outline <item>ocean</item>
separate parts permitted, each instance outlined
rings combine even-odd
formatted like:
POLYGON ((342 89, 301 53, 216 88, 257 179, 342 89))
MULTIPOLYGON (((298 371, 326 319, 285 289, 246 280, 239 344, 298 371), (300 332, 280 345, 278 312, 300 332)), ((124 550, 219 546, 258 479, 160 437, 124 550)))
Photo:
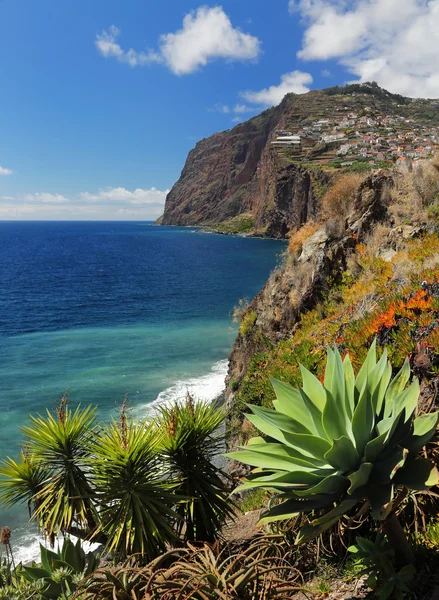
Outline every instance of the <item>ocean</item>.
MULTIPOLYGON (((91 403, 98 406, 100 419, 114 418, 126 393, 135 416, 146 417, 152 405, 183 397, 187 389, 196 397, 212 401, 222 392, 228 357, 238 330, 230 315, 241 298, 251 298, 259 292, 286 247, 285 242, 218 235, 188 227, 157 227, 145 222, 0 222, 0 458, 18 455, 21 437, 18 427, 27 421, 28 415, 54 408, 62 394, 67 392, 72 405, 91 403)), ((35 528, 27 524, 27 507, 0 508, 0 528, 7 524, 12 530, 12 545, 16 561, 28 561, 38 557, 39 538, 35 528)))

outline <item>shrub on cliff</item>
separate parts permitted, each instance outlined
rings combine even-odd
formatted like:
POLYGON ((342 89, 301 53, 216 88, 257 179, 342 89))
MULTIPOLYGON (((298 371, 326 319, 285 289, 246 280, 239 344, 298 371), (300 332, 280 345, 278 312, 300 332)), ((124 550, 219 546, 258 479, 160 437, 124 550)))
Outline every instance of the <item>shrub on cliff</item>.
POLYGON ((162 407, 159 414, 158 433, 160 442, 159 451, 165 470, 178 483, 175 494, 189 499, 176 507, 176 511, 181 518, 176 523, 177 533, 186 540, 213 541, 228 518, 234 517, 234 507, 229 498, 229 490, 226 473, 212 463, 215 457, 219 455, 224 446, 224 432, 218 431, 225 418, 224 408, 211 403, 194 402, 188 393, 185 403, 176 403, 169 407, 162 407))
POLYGON ((287 519, 300 513, 310 513, 315 510, 327 511, 301 528, 297 541, 305 541, 328 529, 361 502, 363 511, 370 509, 373 517, 381 521, 397 552, 403 553, 406 560, 410 560, 410 550, 395 513, 409 489, 424 490, 439 483, 439 475, 433 463, 417 454, 435 434, 439 413, 427 414, 414 418, 419 396, 419 384, 416 378, 406 388, 410 375, 408 360, 392 380, 392 369, 385 350, 378 362, 374 342, 356 378, 348 354, 343 361, 338 351, 328 349, 324 384, 302 366, 303 387, 298 390, 276 380, 272 381, 276 395, 273 410, 250 405, 253 414, 246 416, 267 438, 255 437, 241 450, 227 455, 256 468, 239 489, 265 488, 276 493, 262 521, 267 522, 287 519))
POLYGON ((362 174, 351 173, 340 176, 328 190, 322 199, 321 212, 322 219, 326 220, 330 219, 334 219, 338 221, 343 221, 347 216, 351 210, 356 193, 360 184, 364 178, 362 174))
POLYGON ((102 426, 96 424, 94 407, 71 409, 64 397, 56 414, 32 417, 30 425, 22 428, 28 440, 18 460, 7 458, 0 465, 0 504, 8 506, 24 502, 28 504, 30 516, 53 542, 59 532, 102 543, 119 558, 140 552, 143 560, 151 559, 177 540, 182 531, 186 529, 186 537, 211 538, 232 509, 217 471, 210 461, 219 442, 212 434, 225 418, 221 410, 202 405, 170 410, 167 417, 163 411, 161 426, 130 418, 124 401, 119 419, 102 426), (171 436, 170 425, 175 425, 175 432, 171 436))

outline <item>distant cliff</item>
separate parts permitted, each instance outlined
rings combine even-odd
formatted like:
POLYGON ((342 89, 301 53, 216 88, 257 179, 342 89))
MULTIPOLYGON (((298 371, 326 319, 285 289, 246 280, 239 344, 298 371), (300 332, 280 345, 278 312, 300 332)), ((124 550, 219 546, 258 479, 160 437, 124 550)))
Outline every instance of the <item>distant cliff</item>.
MULTIPOLYGON (((338 160, 337 150, 340 144, 332 141, 322 142, 322 132, 314 126, 316 122, 336 124, 344 119, 343 142, 349 141, 353 144, 372 128, 378 136, 377 144, 382 144, 380 155, 389 151, 389 145, 384 138, 392 128, 405 137, 414 127, 405 119, 412 119, 418 129, 426 126, 431 127, 439 122, 437 101, 408 99, 388 92, 372 84, 308 92, 302 95, 288 94, 279 106, 270 109, 228 131, 217 133, 199 142, 189 154, 180 177, 167 196, 164 213, 159 223, 163 225, 206 225, 232 232, 239 231, 274 237, 284 237, 316 215, 319 200, 334 172, 334 161, 338 160), (272 144, 279 129, 301 134, 301 147, 277 147, 272 144), (378 121, 382 117, 390 118, 395 115, 400 121, 385 127, 378 121), (348 117, 356 113, 356 125, 351 125, 348 117)), ((360 167, 371 168, 365 158, 360 167)), ((409 149, 410 139, 405 144, 409 149)), ((339 128, 331 126, 333 131, 339 128)))

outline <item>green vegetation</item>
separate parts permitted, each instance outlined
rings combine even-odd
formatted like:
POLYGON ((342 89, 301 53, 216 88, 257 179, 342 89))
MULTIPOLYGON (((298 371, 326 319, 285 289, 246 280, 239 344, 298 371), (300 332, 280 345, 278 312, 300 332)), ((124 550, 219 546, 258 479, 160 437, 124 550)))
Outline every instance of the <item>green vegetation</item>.
POLYGON ((79 407, 73 412, 64 397, 56 413, 31 418, 31 424, 21 429, 27 436, 26 445, 18 460, 7 458, 0 467, 0 502, 7 507, 23 501, 28 503, 31 517, 51 540, 61 532, 101 543, 117 558, 140 553, 144 562, 157 556, 171 544, 176 544, 184 527, 186 537, 210 540, 226 518, 232 516, 233 506, 227 499, 225 482, 220 478, 221 472, 210 463, 222 440, 214 434, 225 418, 224 410, 202 404, 194 406, 190 400, 185 407, 176 405, 163 412, 159 423, 138 421, 128 417, 126 402, 122 406, 119 420, 99 426, 95 420, 95 409, 79 407), (176 428, 171 437, 171 427, 176 428))
POLYGON ((197 540, 214 541, 218 535, 226 520, 234 517, 234 508, 229 499, 229 483, 227 474, 213 464, 214 459, 224 448, 224 434, 217 433, 224 420, 224 410, 212 404, 194 403, 191 397, 187 395, 186 403, 176 404, 170 408, 164 407, 160 409, 159 420, 160 454, 166 469, 179 484, 175 489, 175 495, 188 499, 177 506, 176 511, 181 519, 175 523, 179 537, 185 540, 197 540))
POLYGON ((243 214, 242 215, 238 215, 232 219, 225 221, 214 226, 213 228, 215 231, 233 234, 244 234, 251 233, 254 229, 254 221, 252 216, 243 214))
POLYGON ((240 325, 239 329, 239 333, 244 337, 248 336, 252 330, 256 322, 257 318, 257 313, 253 310, 248 310, 243 314, 240 325))
POLYGON ((403 543, 405 539, 394 513, 399 503, 400 494, 406 494, 408 489, 424 490, 439 483, 439 474, 430 460, 416 456, 435 433, 439 412, 414 418, 419 396, 419 384, 416 378, 407 388, 410 372, 408 360, 394 378, 385 350, 377 362, 375 341, 356 378, 348 355, 342 360, 338 350, 327 349, 327 363, 323 385, 307 368, 301 367, 303 386, 299 391, 273 378, 272 382, 276 395, 273 410, 250 405, 253 414, 247 416, 251 423, 269 439, 254 436, 245 448, 228 456, 257 468, 237 490, 261 488, 275 492, 274 500, 281 500, 280 505, 271 502, 261 521, 266 522, 289 519, 303 512, 328 511, 300 528, 298 542, 305 542, 331 527, 360 502, 370 509, 373 517, 384 522, 384 526, 397 551, 405 553, 404 559, 410 563, 410 551, 403 543))
POLYGON ((18 565, 14 570, 8 569, 6 563, 3 568, 4 578, 4 586, 0 580, 0 600, 10 600, 14 598, 33 598, 53 600, 70 598, 77 589, 79 584, 93 573, 99 566, 100 558, 98 554, 91 552, 86 555, 79 540, 74 544, 67 537, 57 552, 51 551, 40 545, 40 565, 33 562, 31 566, 18 565))

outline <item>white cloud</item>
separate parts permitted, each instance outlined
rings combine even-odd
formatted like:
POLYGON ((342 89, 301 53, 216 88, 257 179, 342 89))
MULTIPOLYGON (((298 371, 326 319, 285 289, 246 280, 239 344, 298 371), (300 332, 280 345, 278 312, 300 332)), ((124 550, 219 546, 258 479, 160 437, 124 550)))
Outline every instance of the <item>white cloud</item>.
POLYGON ((332 77, 332 72, 327 69, 323 69, 321 72, 321 74, 322 76, 327 78, 332 77))
POLYGON ((116 41, 120 34, 119 29, 113 25, 111 25, 108 31, 104 30, 96 36, 95 44, 100 54, 106 58, 111 57, 116 58, 119 62, 128 64, 133 68, 137 66, 144 66, 153 63, 162 62, 162 57, 157 53, 152 50, 138 52, 132 49, 125 52, 116 41))
POLYGON ((261 49, 261 43, 258 38, 242 31, 233 26, 229 18, 220 6, 212 7, 203 6, 184 16, 182 28, 174 33, 162 34, 159 39, 159 51, 138 52, 132 49, 124 51, 117 41, 120 34, 119 29, 113 25, 96 36, 95 43, 99 53, 106 57, 112 57, 133 67, 162 62, 176 75, 182 75, 192 73, 212 61, 218 59, 224 59, 228 61, 245 61, 258 59, 261 49))
POLYGON ((13 171, 10 169, 0 166, 0 176, 8 176, 13 174, 13 171))
POLYGON ((296 70, 282 75, 280 83, 258 91, 249 91, 241 92, 241 96, 249 102, 266 106, 271 106, 279 104, 287 93, 293 92, 299 94, 309 92, 309 85, 313 82, 312 74, 296 70))
POLYGON ((27 203, 31 203, 56 204, 62 204, 70 202, 68 198, 60 194, 42 193, 35 193, 33 194, 24 194, 23 200, 27 203))
POLYGON ((239 123, 243 122, 243 117, 237 116, 236 116, 232 118, 232 122, 235 123, 239 123))
POLYGON ((254 110, 255 109, 244 104, 236 104, 233 109, 233 112, 238 113, 242 113, 253 112, 254 110))
POLYGON ((306 25, 302 47, 297 57, 307 60, 320 60, 337 59, 361 81, 374 80, 390 91, 413 97, 439 97, 439 71, 437 67, 437 49, 439 42, 439 0, 299 0, 289 6, 299 11, 306 25))
POLYGON ((169 190, 159 190, 155 188, 145 189, 140 188, 131 190, 121 187, 109 187, 93 192, 86 191, 72 196, 55 193, 30 193, 19 196, 4 196, 0 198, 0 218, 23 219, 90 219, 115 220, 119 219, 140 220, 150 220, 155 219, 163 213, 165 199, 169 190))
POLYGON ((162 35, 160 40, 161 52, 172 72, 181 75, 193 72, 215 59, 221 58, 231 61, 255 60, 260 54, 260 42, 258 38, 233 27, 230 20, 221 7, 210 8, 205 6, 184 16, 182 28, 178 32, 162 35))
POLYGON ((210 112, 217 112, 225 114, 227 114, 231 112, 231 110, 230 106, 225 104, 217 103, 212 107, 207 110, 210 112))

